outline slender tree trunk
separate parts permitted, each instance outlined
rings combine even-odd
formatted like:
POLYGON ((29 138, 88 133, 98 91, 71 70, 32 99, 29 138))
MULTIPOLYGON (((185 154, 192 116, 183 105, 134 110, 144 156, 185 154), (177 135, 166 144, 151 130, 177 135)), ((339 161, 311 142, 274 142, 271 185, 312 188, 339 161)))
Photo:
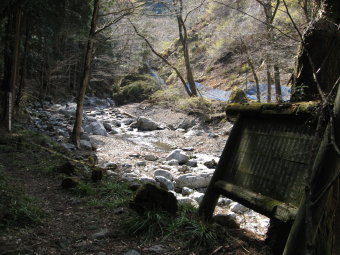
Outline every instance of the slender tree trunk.
POLYGON ((246 55, 247 59, 247 61, 251 69, 254 79, 256 88, 257 102, 261 103, 261 97, 260 93, 259 80, 252 60, 249 54, 247 45, 245 43, 241 38, 241 45, 242 45, 246 55))
POLYGON ((269 103, 271 102, 271 98, 272 92, 271 94, 272 86, 272 78, 271 73, 270 69, 271 71, 271 66, 269 62, 270 62, 269 57, 268 55, 267 57, 266 71, 267 77, 267 84, 268 88, 267 93, 267 102, 269 103))
POLYGON ((6 53, 8 61, 6 61, 6 65, 7 70, 5 74, 4 89, 5 103, 4 108, 4 117, 6 129, 10 132, 12 129, 12 124, 13 104, 15 96, 15 91, 17 80, 18 67, 19 63, 19 58, 21 31, 21 27, 22 11, 19 6, 15 11, 15 15, 9 15, 8 22, 8 48, 4 50, 10 51, 6 53))
POLYGON ((88 87, 90 81, 91 71, 91 65, 93 56, 93 52, 94 38, 96 30, 98 13, 99 9, 99 4, 100 6, 99 0, 94 0, 93 12, 92 17, 91 26, 88 41, 86 54, 85 59, 82 81, 77 100, 76 120, 74 125, 72 134, 71 139, 75 144, 78 149, 80 146, 80 131, 82 126, 83 114, 83 105, 87 87, 88 87))
POLYGON ((180 40, 182 44, 183 49, 183 53, 188 83, 190 88, 191 94, 191 96, 197 96, 197 91, 194 79, 192 68, 190 62, 190 58, 188 46, 187 36, 187 32, 185 24, 181 16, 177 16, 179 30, 180 40))
POLYGON ((276 100, 278 103, 282 102, 282 97, 281 86, 280 75, 280 71, 279 67, 277 63, 275 63, 274 66, 274 80, 275 88, 276 100))
POLYGON ((21 73, 18 91, 16 97, 15 104, 15 108, 18 109, 20 109, 19 108, 24 91, 25 87, 25 81, 27 69, 28 45, 30 30, 28 22, 26 16, 25 21, 25 31, 26 29, 25 36, 24 49, 22 62, 21 67, 21 73))

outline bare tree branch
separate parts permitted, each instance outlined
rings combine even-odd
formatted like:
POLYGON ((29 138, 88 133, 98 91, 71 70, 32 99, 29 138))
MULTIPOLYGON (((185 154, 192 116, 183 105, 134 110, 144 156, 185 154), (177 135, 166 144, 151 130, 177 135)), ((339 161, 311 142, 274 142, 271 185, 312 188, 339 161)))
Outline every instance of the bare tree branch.
POLYGON ((279 32, 286 37, 294 41, 299 42, 301 41, 299 40, 298 40, 286 33, 282 31, 282 30, 275 26, 259 19, 256 17, 244 11, 227 4, 225 4, 225 3, 213 0, 214 3, 220 4, 225 6, 229 8, 237 11, 245 15, 250 17, 259 22, 263 24, 271 26, 271 27, 279 32))
POLYGON ((100 33, 101 32, 114 24, 115 24, 124 18, 124 17, 129 15, 133 13, 131 12, 127 12, 118 17, 106 24, 102 27, 96 30, 95 33, 96 34, 100 33))
POLYGON ((187 95, 191 95, 191 93, 188 88, 186 84, 187 83, 177 68, 173 65, 165 58, 159 53, 156 51, 148 39, 138 31, 137 27, 129 20, 129 21, 133 28, 136 34, 144 40, 147 44, 152 52, 158 57, 165 63, 169 66, 174 70, 184 86, 186 91, 189 94, 187 95))
POLYGON ((202 2, 197 6, 191 10, 187 13, 184 19, 184 21, 185 23, 189 15, 198 9, 203 6, 203 5, 206 1, 207 0, 202 0, 202 2))

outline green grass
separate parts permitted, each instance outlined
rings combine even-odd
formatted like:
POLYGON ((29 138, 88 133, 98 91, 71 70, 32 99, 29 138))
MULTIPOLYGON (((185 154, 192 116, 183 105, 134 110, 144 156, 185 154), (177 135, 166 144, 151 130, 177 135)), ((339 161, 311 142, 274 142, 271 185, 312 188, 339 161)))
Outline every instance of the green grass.
POLYGON ((216 226, 202 221, 198 217, 196 208, 190 205, 180 206, 179 211, 176 217, 172 217, 165 213, 153 211, 149 211, 142 215, 138 215, 130 218, 125 222, 125 228, 129 234, 141 236, 144 242, 149 242, 156 238, 169 239, 173 241, 177 241, 185 244, 188 248, 203 247, 210 247, 216 244, 220 241, 223 241, 224 235, 216 226))
POLYGON ((127 206, 132 196, 132 192, 129 188, 129 186, 125 183, 114 180, 107 180, 101 183, 81 183, 72 190, 76 195, 85 197, 88 201, 88 205, 92 207, 115 208, 121 207, 123 206, 127 206))
POLYGON ((35 200, 25 195, 22 190, 9 184, 8 180, 6 178, 3 173, 2 169, 2 165, 0 168, 0 218, 0 230, 4 230, 10 227, 24 227, 28 225, 36 224, 40 222, 45 213, 37 204, 35 200))

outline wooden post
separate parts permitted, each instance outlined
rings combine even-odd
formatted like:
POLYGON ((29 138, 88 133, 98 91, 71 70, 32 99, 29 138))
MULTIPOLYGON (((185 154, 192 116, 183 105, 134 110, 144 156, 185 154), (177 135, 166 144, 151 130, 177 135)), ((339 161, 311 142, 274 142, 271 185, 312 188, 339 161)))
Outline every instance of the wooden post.
POLYGON ((8 132, 11 132, 12 128, 12 94, 10 91, 8 94, 8 115, 7 128, 8 132))

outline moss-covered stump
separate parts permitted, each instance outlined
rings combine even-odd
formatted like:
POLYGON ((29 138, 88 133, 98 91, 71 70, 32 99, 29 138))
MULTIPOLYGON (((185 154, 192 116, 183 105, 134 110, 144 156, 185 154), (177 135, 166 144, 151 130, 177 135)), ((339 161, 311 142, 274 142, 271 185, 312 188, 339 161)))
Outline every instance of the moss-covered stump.
POLYGON ((171 215, 176 215, 178 208, 177 200, 173 193, 167 191, 152 184, 146 184, 139 188, 133 201, 132 200, 130 204, 131 208, 141 215, 148 211, 157 211, 169 213, 171 215))

